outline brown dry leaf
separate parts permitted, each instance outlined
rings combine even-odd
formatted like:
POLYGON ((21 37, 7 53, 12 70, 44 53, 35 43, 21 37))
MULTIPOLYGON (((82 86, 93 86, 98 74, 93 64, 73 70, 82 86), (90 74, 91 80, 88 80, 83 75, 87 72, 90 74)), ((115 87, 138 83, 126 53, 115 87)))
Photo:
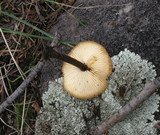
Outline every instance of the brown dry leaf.
POLYGON ((36 102, 32 104, 32 106, 38 114, 38 112, 39 112, 41 108, 37 102, 36 102))
POLYGON ((15 58, 18 59, 22 59, 24 56, 24 54, 20 54, 15 58))
POLYGON ((26 13, 30 15, 36 14, 36 10, 28 10, 30 9, 26 10, 26 13))

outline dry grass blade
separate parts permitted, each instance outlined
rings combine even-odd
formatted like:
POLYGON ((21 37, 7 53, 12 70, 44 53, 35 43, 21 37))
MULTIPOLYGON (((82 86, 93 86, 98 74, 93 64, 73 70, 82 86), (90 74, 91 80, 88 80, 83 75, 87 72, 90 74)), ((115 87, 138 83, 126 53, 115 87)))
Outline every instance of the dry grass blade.
MULTIPOLYGON (((9 50, 0 50, 0 53, 9 53, 9 50)), ((10 52, 21 52, 23 50, 10 50, 10 52)))
POLYGON ((3 86, 4 89, 6 94, 7 94, 8 97, 9 95, 9 94, 6 88, 5 81, 4 83, 4 78, 2 74, 1 67, 0 69, 0 78, 1 76, 0 80, 2 80, 3 86))
POLYGON ((15 100, 19 95, 23 93, 25 89, 28 85, 34 78, 41 69, 43 67, 44 63, 44 61, 39 61, 38 63, 33 69, 28 76, 16 90, 8 97, 6 101, 3 102, 0 106, 0 113, 1 113, 15 100))
POLYGON ((9 125, 0 117, 0 120, 3 124, 12 129, 17 132, 15 133, 19 133, 18 132, 16 129, 9 125))
POLYGON ((24 97, 23 102, 23 106, 22 117, 21 122, 20 135, 23 135, 23 127, 25 119, 24 117, 25 113, 25 109, 26 99, 27 92, 25 87, 24 97))
POLYGON ((5 37, 1 28, 0 27, 0 31, 3 38, 8 49, 11 57, 19 72, 22 78, 24 79, 24 77, 22 71, 16 61, 12 53, 7 41, 5 37))
MULTIPOLYGON (((0 31, 4 40, 7 47, 10 55, 12 59, 14 62, 14 63, 16 66, 20 74, 24 81, 24 76, 21 69, 14 58, 14 57, 9 46, 5 37, 1 28, 0 31)), ((25 91, 24 101, 23 104, 24 102, 23 107, 22 117, 21 126, 21 130, 20 131, 21 135, 23 134, 23 128, 24 118, 25 108, 26 94, 26 89, 25 91)))
POLYGON ((77 7, 66 4, 54 1, 48 0, 44 0, 47 2, 51 2, 62 6, 71 8, 76 9, 88 9, 97 8, 110 7, 115 7, 126 6, 130 4, 121 4, 109 5, 111 4, 103 5, 90 6, 84 7, 78 7, 80 6, 77 7))

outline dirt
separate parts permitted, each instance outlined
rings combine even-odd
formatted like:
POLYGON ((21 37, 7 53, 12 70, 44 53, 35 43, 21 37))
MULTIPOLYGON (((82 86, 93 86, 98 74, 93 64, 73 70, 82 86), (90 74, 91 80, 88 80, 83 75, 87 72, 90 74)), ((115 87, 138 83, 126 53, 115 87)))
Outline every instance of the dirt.
MULTIPOLYGON (((8 13, 28 22, 37 27, 47 32, 49 31, 50 27, 54 25, 59 15, 64 12, 60 7, 55 4, 43 1, 36 1, 28 0, 20 1, 22 0, 13 1, 9 0, 0 1, 0 7, 3 11, 8 13)), ((18 34, 10 33, 3 31, 6 39, 17 64, 21 68, 23 72, 29 71, 41 58, 43 49, 43 45, 47 42, 41 39, 24 36, 18 34)), ((0 104, 6 100, 8 96, 7 93, 11 94, 23 81, 10 55, 3 38, 0 33, 0 77, 0 104)), ((23 110, 23 102, 24 96, 22 93, 14 102, 14 108, 12 105, 7 108, 10 111, 4 111, 0 116, 2 119, 0 122, 0 134, 4 135, 13 134, 20 134, 21 119, 23 118, 22 114, 23 110)), ((26 97, 27 107, 25 111, 25 122, 23 126, 23 134, 29 135, 34 134, 35 122, 37 113, 36 109, 31 105, 36 102, 40 107, 41 103, 41 97, 39 94, 39 82, 40 78, 39 75, 35 77, 34 81, 31 82, 27 88, 28 89, 26 97)), ((0 12, 0 27, 1 27, 17 31, 39 36, 43 35, 41 33, 26 25, 0 12)), ((65 0, 60 2, 67 4, 72 4, 65 0)), ((29 74, 27 72, 26 76, 29 74)))

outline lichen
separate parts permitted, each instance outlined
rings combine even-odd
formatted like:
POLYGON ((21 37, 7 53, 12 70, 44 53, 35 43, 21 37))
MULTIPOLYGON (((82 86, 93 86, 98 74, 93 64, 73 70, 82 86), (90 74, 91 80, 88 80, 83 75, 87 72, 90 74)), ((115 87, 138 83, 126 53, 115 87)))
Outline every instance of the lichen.
MULTIPOLYGON (((112 58, 113 65, 114 71, 111 76, 109 80, 109 86, 107 90, 99 97, 94 98, 91 100, 80 100, 73 97, 68 94, 63 88, 61 84, 63 82, 63 78, 60 78, 55 81, 50 81, 48 91, 43 94, 42 99, 43 103, 43 107, 40 112, 37 118, 36 125, 36 134, 39 135, 43 134, 44 135, 86 135, 88 129, 98 124, 102 121, 107 119, 125 105, 130 100, 138 94, 143 88, 145 83, 154 79, 156 75, 156 72, 152 63, 146 60, 142 60, 140 56, 130 52, 130 51, 126 49, 117 55, 112 58)), ((142 104, 132 113, 124 120, 116 125, 109 131, 109 135, 151 135, 156 134, 156 130, 153 126, 157 122, 154 118, 153 112, 158 111, 158 103, 160 99, 158 95, 154 94, 142 104)))

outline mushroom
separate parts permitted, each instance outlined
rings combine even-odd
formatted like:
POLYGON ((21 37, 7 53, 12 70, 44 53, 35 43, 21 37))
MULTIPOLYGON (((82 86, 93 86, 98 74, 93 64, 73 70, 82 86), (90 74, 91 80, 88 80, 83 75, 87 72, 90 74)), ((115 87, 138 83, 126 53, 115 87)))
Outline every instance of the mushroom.
POLYGON ((95 42, 91 41, 85 41, 78 43, 71 51, 71 52, 67 55, 79 61, 84 64, 89 68, 85 70, 82 70, 79 68, 69 63, 64 62, 62 69, 64 80, 63 85, 65 90, 73 96, 80 99, 89 99, 97 96, 104 92, 108 86, 108 83, 107 78, 111 75, 112 71, 112 63, 111 59, 106 50, 103 46, 95 42))

